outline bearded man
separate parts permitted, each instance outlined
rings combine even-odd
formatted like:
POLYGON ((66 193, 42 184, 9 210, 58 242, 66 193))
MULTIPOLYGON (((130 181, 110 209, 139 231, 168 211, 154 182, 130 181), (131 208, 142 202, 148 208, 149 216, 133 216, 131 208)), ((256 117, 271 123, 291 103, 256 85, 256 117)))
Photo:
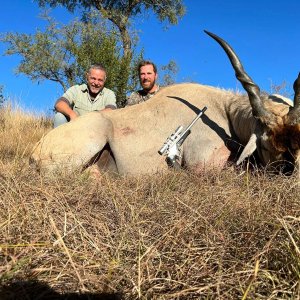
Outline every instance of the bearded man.
POLYGON ((156 65, 153 62, 146 60, 139 62, 138 68, 139 78, 142 89, 134 92, 127 98, 126 106, 128 106, 140 103, 148 100, 149 99, 159 91, 159 85, 155 84, 158 77, 156 65))

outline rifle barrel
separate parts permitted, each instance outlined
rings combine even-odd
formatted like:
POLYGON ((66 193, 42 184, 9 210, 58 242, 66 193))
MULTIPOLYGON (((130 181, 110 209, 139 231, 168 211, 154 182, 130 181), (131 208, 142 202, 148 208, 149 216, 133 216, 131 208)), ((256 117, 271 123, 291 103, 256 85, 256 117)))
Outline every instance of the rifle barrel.
POLYGON ((188 131, 194 124, 203 114, 207 109, 206 105, 202 110, 201 109, 198 115, 197 115, 191 123, 186 129, 185 131, 188 131))

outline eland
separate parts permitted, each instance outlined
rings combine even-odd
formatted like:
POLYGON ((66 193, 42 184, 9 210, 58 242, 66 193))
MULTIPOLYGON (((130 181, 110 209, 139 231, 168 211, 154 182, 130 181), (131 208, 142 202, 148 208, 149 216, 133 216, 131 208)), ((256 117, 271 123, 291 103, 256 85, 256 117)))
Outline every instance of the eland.
POLYGON ((238 79, 247 93, 243 95, 214 87, 192 83, 177 84, 166 87, 146 102, 133 106, 106 112, 93 112, 80 117, 68 123, 53 129, 40 140, 35 147, 30 160, 39 170, 51 171, 61 166, 71 169, 76 168, 86 168, 92 164, 97 165, 101 171, 109 171, 121 174, 149 174, 168 168, 164 158, 157 153, 166 139, 179 125, 188 126, 198 113, 202 107, 206 106, 207 110, 194 126, 191 133, 182 145, 182 156, 179 163, 183 167, 199 172, 217 168, 222 169, 229 163, 233 162, 240 164, 248 157, 255 154, 256 160, 264 166, 280 167, 284 170, 292 171, 299 165, 300 133, 300 74, 294 84, 294 105, 287 99, 281 96, 269 95, 262 95, 259 88, 248 75, 245 71, 238 57, 228 43, 211 32, 204 31, 218 42, 227 54, 238 79))

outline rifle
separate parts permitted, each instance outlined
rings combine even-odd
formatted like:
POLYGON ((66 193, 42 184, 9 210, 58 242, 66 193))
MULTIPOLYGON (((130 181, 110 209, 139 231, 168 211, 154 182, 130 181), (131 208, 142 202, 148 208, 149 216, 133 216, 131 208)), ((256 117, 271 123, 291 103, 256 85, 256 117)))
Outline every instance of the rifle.
POLYGON ((180 166, 180 165, 177 160, 181 158, 181 150, 180 148, 183 143, 189 135, 191 132, 191 128, 195 123, 203 114, 207 109, 206 105, 194 119, 187 128, 183 131, 183 126, 179 126, 175 131, 175 132, 170 135, 164 143, 160 150, 157 152, 161 155, 166 155, 166 161, 169 167, 173 167, 179 170, 180 166))

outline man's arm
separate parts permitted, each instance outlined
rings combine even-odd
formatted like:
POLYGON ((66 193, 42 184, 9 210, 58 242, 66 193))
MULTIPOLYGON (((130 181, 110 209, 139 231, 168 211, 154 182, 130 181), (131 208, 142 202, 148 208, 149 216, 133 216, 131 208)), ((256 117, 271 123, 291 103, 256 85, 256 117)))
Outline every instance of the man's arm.
POLYGON ((104 109, 100 110, 100 111, 104 111, 113 110, 117 109, 117 107, 113 105, 106 105, 104 109))
POLYGON ((117 109, 116 100, 116 96, 114 92, 113 91, 106 88, 105 89, 105 94, 106 92, 105 99, 105 107, 99 111, 105 111, 117 109))
POLYGON ((66 98, 62 97, 56 101, 55 106, 56 111, 61 113, 72 120, 78 117, 77 113, 74 111, 72 109, 69 102, 66 98))

